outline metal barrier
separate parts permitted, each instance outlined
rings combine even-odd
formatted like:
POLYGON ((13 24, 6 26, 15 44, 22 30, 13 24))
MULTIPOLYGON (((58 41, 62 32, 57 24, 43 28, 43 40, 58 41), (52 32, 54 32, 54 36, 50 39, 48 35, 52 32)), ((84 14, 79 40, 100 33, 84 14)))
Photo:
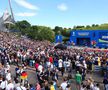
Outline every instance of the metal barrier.
POLYGON ((98 72, 102 70, 102 67, 97 65, 94 65, 93 67, 93 71, 94 71, 98 72))

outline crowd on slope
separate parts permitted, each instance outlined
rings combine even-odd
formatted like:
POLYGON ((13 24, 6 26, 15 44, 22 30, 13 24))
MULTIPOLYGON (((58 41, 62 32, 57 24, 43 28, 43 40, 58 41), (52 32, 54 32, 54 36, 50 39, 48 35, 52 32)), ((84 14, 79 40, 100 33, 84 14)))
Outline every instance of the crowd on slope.
POLYGON ((101 66, 104 72, 103 73, 104 77, 103 82, 106 89, 107 90, 108 90, 108 79, 107 72, 108 56, 108 52, 92 52, 87 51, 87 53, 84 49, 80 49, 68 48, 66 50, 54 49, 54 45, 53 45, 47 41, 36 41, 30 40, 26 38, 20 38, 16 36, 13 34, 0 32, 0 89, 3 90, 73 90, 72 85, 72 83, 76 84, 75 85, 76 90, 100 90, 99 83, 95 83, 92 77, 88 78, 86 78, 87 72, 92 73, 93 67, 95 65, 101 66), (22 73, 27 72, 27 71, 26 67, 29 66, 27 65, 35 67, 38 81, 35 85, 30 84, 28 80, 27 79, 23 80, 21 78, 22 73), (16 66, 15 71, 15 75, 13 78, 10 70, 11 64, 16 66), (75 82, 71 79, 74 78, 75 82))

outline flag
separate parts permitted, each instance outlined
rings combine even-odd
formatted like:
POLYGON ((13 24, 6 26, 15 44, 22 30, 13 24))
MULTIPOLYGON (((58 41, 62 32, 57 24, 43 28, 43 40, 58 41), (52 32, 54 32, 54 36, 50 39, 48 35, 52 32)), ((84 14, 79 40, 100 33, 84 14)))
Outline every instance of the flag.
POLYGON ((27 72, 22 72, 21 76, 19 77, 23 80, 27 79, 28 75, 27 76, 27 72))

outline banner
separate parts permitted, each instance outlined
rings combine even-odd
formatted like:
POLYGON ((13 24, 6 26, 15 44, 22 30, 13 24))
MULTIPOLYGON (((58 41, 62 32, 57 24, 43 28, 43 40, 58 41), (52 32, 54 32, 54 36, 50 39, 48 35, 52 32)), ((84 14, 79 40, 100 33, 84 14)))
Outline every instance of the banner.
POLYGON ((61 43, 62 41, 62 35, 56 35, 55 40, 56 43, 61 43))
POLYGON ((108 43, 108 32, 100 32, 99 35, 99 43, 104 44, 108 43))

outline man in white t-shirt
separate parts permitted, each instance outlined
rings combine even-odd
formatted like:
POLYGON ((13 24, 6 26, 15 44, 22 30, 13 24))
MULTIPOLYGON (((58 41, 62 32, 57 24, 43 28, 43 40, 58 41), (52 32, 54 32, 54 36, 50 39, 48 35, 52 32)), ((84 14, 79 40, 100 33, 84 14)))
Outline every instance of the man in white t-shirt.
POLYGON ((11 74, 9 70, 8 69, 6 76, 7 81, 11 80, 11 74))
POLYGON ((21 85, 17 87, 16 90, 28 90, 23 86, 21 85))
POLYGON ((19 50, 17 53, 18 58, 19 57, 21 56, 21 52, 19 50))
POLYGON ((76 58, 78 61, 80 57, 79 53, 76 57, 76 58))
POLYGON ((41 65, 38 66, 38 71, 42 72, 43 70, 43 66, 41 65))
POLYGON ((87 65, 85 60, 84 59, 83 64, 85 69, 87 69, 87 65))
POLYGON ((10 79, 9 82, 6 87, 6 90, 13 90, 14 89, 14 85, 10 79))
POLYGON ((5 69, 5 73, 6 75, 9 69, 10 71, 10 66, 7 62, 6 64, 6 67, 3 69, 5 69))
POLYGON ((64 77, 64 81, 60 84, 62 85, 60 85, 62 90, 66 90, 67 84, 67 82, 65 78, 64 77))
POLYGON ((49 67, 50 69, 51 65, 51 62, 47 61, 46 63, 47 67, 49 67))
POLYGON ((96 86, 94 86, 93 90, 101 90, 99 88, 99 84, 96 84, 96 86))
POLYGON ((58 63, 58 67, 61 68, 63 67, 63 60, 61 59, 59 59, 58 63))
POLYGON ((2 89, 5 89, 7 85, 7 79, 6 81, 4 77, 3 80, 0 85, 1 90, 2 89))

